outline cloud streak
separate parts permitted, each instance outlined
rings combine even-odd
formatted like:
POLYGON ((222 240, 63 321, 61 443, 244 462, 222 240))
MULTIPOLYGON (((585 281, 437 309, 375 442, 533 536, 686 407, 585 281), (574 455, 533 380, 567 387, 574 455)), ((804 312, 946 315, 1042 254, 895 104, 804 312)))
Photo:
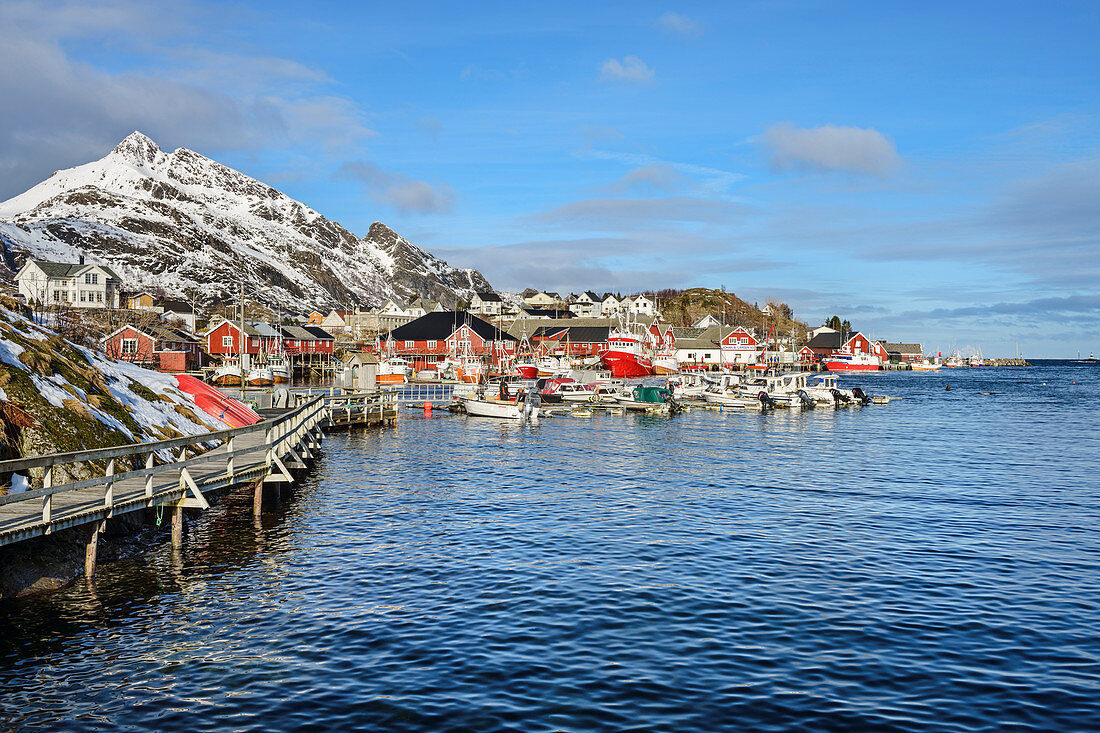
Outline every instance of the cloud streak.
POLYGON ((780 169, 796 168, 824 172, 842 172, 885 177, 901 166, 901 159, 892 140, 874 129, 828 125, 809 129, 799 128, 790 123, 778 123, 767 128, 761 140, 771 151, 773 165, 780 169))
POLYGON ((644 84, 652 82, 655 78, 657 72, 636 56, 625 56, 622 61, 612 58, 603 62, 600 69, 600 80, 607 82, 627 82, 637 84, 644 84))
POLYGON ((695 38, 701 36, 703 32, 703 27, 697 22, 685 16, 670 11, 663 14, 658 18, 658 26, 663 30, 670 34, 684 38, 695 38))
POLYGON ((450 212, 453 207, 455 197, 452 189, 445 185, 434 185, 423 181, 411 179, 395 172, 385 170, 373 163, 365 161, 354 161, 343 164, 337 171, 336 177, 355 180, 362 184, 367 195, 374 200, 388 204, 402 212, 413 212, 423 214, 438 214, 450 212))

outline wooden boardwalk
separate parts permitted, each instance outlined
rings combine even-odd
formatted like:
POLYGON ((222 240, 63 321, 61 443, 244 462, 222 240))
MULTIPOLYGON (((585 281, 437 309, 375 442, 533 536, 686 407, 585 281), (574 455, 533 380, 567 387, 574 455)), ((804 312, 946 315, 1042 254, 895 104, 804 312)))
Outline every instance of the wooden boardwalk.
POLYGON ((294 472, 308 468, 320 447, 326 430, 357 425, 390 424, 397 418, 394 405, 379 394, 316 395, 297 407, 268 418, 257 425, 156 442, 4 461, 0 461, 0 474, 42 472, 43 488, 0 497, 0 547, 82 525, 89 526, 85 571, 89 575, 94 571, 96 542, 108 519, 131 512, 161 507, 172 510, 172 539, 175 546, 182 544, 183 510, 209 508, 208 496, 246 483, 255 485, 254 511, 260 513, 264 484, 284 485, 294 481, 294 472), (98 475, 82 480, 61 480, 72 475, 88 475, 90 465, 98 475))

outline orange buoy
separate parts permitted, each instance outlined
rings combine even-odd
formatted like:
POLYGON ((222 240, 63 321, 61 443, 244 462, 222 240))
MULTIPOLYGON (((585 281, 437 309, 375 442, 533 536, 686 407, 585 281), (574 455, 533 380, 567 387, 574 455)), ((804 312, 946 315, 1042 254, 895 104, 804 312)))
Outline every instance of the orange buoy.
POLYGON ((429 416, 432 412, 432 404, 429 400, 424 403, 424 413, 429 416))

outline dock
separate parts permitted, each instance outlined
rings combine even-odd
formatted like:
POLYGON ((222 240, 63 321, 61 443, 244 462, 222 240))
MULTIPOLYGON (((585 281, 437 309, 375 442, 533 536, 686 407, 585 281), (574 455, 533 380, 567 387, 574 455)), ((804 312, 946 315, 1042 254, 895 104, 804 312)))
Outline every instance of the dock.
POLYGON ((278 500, 315 461, 327 431, 395 424, 398 414, 396 401, 382 392, 329 394, 298 396, 298 405, 286 410, 263 410, 264 420, 254 425, 153 442, 0 461, 0 474, 42 475, 42 487, 0 497, 0 548, 67 531, 86 531, 84 572, 87 577, 94 575, 99 537, 112 519, 147 510, 171 511, 171 545, 177 549, 183 544, 185 511, 210 509, 210 499, 247 484, 253 488, 253 513, 260 515, 266 497, 278 500))

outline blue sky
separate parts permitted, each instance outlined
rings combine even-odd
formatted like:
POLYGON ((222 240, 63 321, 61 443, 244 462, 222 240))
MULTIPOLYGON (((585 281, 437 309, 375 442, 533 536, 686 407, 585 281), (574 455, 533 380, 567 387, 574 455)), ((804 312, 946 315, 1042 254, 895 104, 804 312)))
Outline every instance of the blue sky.
POLYGON ((140 129, 166 148, 189 147, 277 186, 360 235, 377 219, 455 265, 478 267, 499 289, 612 290, 723 285, 749 301, 782 300, 811 325, 836 312, 875 337, 922 341, 928 351, 980 347, 987 353, 1061 356, 1100 350, 1100 51, 1100 6, 1092 2, 886 3, 748 2, 706 3, 185 3, 4 3, 0 8, 0 87, 0 199, 14 195, 59 169, 100 157, 131 130, 140 129))

